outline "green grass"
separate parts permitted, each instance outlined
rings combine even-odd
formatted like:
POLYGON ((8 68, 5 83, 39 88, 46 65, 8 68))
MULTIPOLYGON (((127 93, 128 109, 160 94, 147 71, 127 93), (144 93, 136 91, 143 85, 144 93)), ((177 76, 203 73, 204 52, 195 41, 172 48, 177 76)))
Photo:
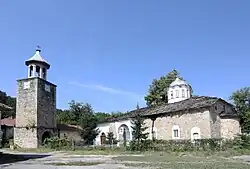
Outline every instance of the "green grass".
POLYGON ((192 153, 161 153, 157 152, 157 153, 146 154, 145 156, 124 156, 114 157, 113 159, 125 164, 126 166, 143 167, 151 167, 157 169, 168 169, 172 168, 177 169, 228 169, 248 169, 250 168, 250 164, 243 163, 242 161, 231 159, 233 158, 226 158, 217 154, 212 155, 208 155, 202 154, 204 155, 192 153))

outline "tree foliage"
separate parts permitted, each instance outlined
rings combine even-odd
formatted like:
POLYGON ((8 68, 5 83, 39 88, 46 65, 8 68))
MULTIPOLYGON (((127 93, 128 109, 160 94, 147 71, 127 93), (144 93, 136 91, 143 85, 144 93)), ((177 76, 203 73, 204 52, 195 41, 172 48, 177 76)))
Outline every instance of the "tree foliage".
POLYGON ((85 104, 73 102, 72 103, 70 106, 71 111, 75 112, 74 113, 74 114, 79 115, 78 123, 83 129, 84 130, 80 133, 82 138, 87 145, 92 145, 94 141, 94 140, 99 133, 99 131, 97 127, 97 119, 92 108, 90 104, 87 103, 85 104))
POLYGON ((117 143, 117 141, 114 136, 114 133, 112 132, 108 132, 107 134, 106 143, 110 145, 113 145, 117 143))
POLYGON ((181 79, 184 79, 181 77, 179 77, 179 73, 178 71, 174 69, 174 70, 168 73, 167 75, 160 77, 160 79, 153 79, 152 83, 149 87, 148 93, 145 97, 146 102, 147 106, 152 106, 159 105, 165 103, 169 102, 168 101, 167 91, 170 84, 178 77, 181 79))
POLYGON ((243 133, 244 131, 249 132, 250 130, 250 87, 246 87, 241 89, 240 89, 234 92, 230 98, 233 102, 236 108, 236 110, 240 118, 240 122, 243 133))
POLYGON ((16 98, 14 97, 9 96, 6 94, 7 93, 0 90, 0 103, 2 103, 8 106, 13 108, 13 110, 5 111, 2 112, 1 118, 7 118, 13 116, 11 117, 15 117, 16 111, 15 112, 16 108, 16 98))
POLYGON ((146 132, 146 131, 148 127, 145 126, 144 118, 140 115, 139 111, 139 107, 137 104, 137 112, 133 120, 132 121, 132 127, 131 125, 132 131, 132 136, 133 136, 131 145, 132 145, 133 149, 132 147, 133 150, 141 151, 143 146, 144 141, 148 138, 148 134, 150 133, 146 132))

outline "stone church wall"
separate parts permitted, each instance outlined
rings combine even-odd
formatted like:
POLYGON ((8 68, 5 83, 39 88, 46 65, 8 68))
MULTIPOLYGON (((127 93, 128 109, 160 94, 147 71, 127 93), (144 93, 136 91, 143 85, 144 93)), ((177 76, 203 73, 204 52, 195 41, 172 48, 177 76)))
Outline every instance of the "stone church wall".
MULTIPOLYGON (((196 128, 200 129, 200 137, 203 138, 210 138, 211 136, 210 123, 210 114, 208 110, 203 110, 199 111, 195 111, 184 113, 180 115, 176 115, 170 116, 168 115, 161 117, 156 118, 155 123, 155 127, 157 130, 157 139, 169 140, 174 139, 173 136, 173 126, 179 126, 179 139, 191 139, 191 132, 192 128, 196 127, 196 128)), ((146 124, 150 125, 150 121, 146 124)))
POLYGON ((239 119, 230 117, 221 117, 218 115, 222 112, 229 113, 227 114, 232 114, 233 109, 232 108, 232 107, 225 103, 220 101, 221 102, 216 103, 213 107, 210 108, 211 112, 211 127, 212 137, 217 138, 223 137, 224 138, 232 138, 238 134, 239 133, 241 133, 239 119))
POLYGON ((241 133, 240 124, 239 125, 239 120, 235 118, 236 119, 230 118, 231 119, 227 118, 222 118, 221 121, 221 134, 223 138, 227 138, 230 139, 236 136, 241 133))

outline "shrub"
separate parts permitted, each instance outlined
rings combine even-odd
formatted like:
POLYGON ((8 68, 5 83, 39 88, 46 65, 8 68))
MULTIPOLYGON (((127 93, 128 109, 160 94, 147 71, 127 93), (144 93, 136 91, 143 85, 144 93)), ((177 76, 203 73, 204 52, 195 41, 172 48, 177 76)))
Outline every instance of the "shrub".
POLYGON ((131 142, 130 140, 128 147, 127 145, 126 150, 131 151, 146 151, 153 150, 153 141, 151 140, 141 140, 140 144, 138 146, 138 144, 137 140, 132 140, 131 142))
POLYGON ((48 148, 57 150, 66 149, 71 149, 72 147, 72 142, 66 138, 53 137, 45 139, 45 142, 44 143, 46 148, 48 148))
POLYGON ((239 149, 249 149, 250 151, 250 135, 246 134, 240 134, 239 136, 234 139, 234 148, 239 149))

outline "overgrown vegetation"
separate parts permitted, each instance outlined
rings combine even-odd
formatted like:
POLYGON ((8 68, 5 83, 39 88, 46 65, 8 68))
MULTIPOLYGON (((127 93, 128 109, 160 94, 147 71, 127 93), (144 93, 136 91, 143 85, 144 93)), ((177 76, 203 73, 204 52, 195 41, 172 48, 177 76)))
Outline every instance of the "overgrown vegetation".
POLYGON ((46 138, 44 142, 44 147, 47 148, 55 150, 67 150, 72 148, 72 144, 71 140, 69 140, 66 138, 50 137, 52 138, 46 138))

